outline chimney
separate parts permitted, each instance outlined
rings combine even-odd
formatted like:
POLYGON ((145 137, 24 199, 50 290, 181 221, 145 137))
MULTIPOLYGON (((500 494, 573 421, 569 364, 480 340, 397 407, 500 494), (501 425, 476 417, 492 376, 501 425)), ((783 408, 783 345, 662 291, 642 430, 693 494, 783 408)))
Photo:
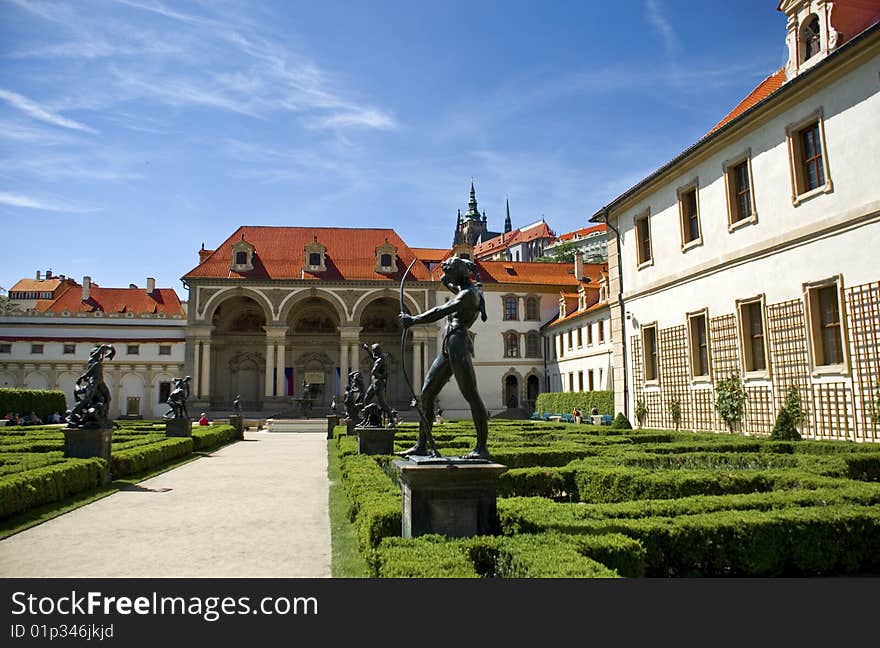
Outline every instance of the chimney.
POLYGON ((204 247, 204 243, 203 242, 201 248, 199 251, 199 264, 203 263, 210 255, 212 252, 212 250, 209 250, 204 247))
POLYGON ((36 270, 36 280, 42 280, 42 273, 39 269, 37 272, 36 270))
POLYGON ((52 278, 52 270, 50 269, 48 269, 45 276, 47 280, 52 278))
POLYGON ((146 281, 146 291, 148 295, 150 295, 154 292, 155 288, 155 279, 153 278, 148 277, 146 281))
POLYGON ((83 280, 82 291, 82 301, 88 301, 90 298, 91 282, 91 278, 88 276, 84 276, 83 280))
POLYGON ((133 283, 130 283, 129 286, 130 289, 136 289, 137 287, 137 285, 133 283))
POLYGON ((579 281, 583 280, 584 274, 584 257, 582 251, 578 250, 574 255, 575 277, 579 281))

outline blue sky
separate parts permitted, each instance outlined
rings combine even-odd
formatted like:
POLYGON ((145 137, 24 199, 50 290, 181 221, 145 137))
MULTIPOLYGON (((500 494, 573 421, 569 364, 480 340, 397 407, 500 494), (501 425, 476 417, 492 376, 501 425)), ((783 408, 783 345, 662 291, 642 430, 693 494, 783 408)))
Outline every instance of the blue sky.
POLYGON ((49 268, 80 280, 86 274, 103 286, 144 285, 147 275, 187 296, 178 278, 196 264, 199 245, 216 246, 241 224, 393 227, 411 247, 450 246, 457 208, 465 208, 471 177, 491 226, 500 229, 508 195, 514 227, 545 217, 558 234, 580 227, 600 207, 702 136, 762 79, 785 63, 785 19, 772 0, 680 0, 439 2, 413 1, 82 0, 75 2, 0 0, 0 225, 5 243, 0 287, 49 268))

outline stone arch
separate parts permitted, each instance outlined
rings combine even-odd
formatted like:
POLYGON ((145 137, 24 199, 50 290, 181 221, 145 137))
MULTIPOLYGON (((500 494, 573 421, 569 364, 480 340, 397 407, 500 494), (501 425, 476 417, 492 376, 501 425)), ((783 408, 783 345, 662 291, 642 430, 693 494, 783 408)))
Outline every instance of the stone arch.
POLYGON ((119 396, 120 402, 116 404, 120 414, 144 414, 144 393, 145 393, 143 377, 137 373, 132 371, 124 373, 120 379, 119 392, 119 396), (129 411, 128 405, 130 399, 137 399, 137 413, 133 410, 129 411))
POLYGON ((538 396, 541 392, 541 379, 542 377, 537 370, 533 368, 526 374, 523 387, 524 397, 524 402, 528 404, 533 410, 538 396))
POLYGON ((49 389, 49 381, 45 374, 40 371, 33 371, 27 375, 25 379, 25 389, 49 389))
POLYGON ((0 372, 0 388, 11 388, 16 386, 16 381, 15 377, 8 373, 0 372))
MULTIPOLYGON (((354 307, 351 320, 356 323, 360 322, 364 312, 373 302, 386 298, 399 301, 399 292, 394 291, 389 288, 385 288, 366 293, 357 301, 354 307)), ((404 292, 404 302, 411 314, 417 314, 421 312, 418 304, 413 297, 404 292)))
POLYGON ((274 311, 271 304, 265 296, 258 291, 243 286, 239 286, 231 289, 221 291, 211 296, 205 306, 202 317, 204 321, 211 322, 218 308, 225 302, 234 297, 247 297, 251 299, 260 306, 263 311, 264 316, 267 323, 273 321, 274 317, 274 311))
POLYGON ((278 321, 285 322, 289 319, 292 310, 298 303, 311 298, 320 298, 327 302, 336 312, 340 324, 348 321, 348 314, 344 302, 335 294, 331 291, 312 287, 295 292, 283 300, 280 306, 278 321))
POLYGON ((503 403, 506 408, 516 408, 521 406, 522 402, 522 394, 523 380, 521 374, 512 367, 501 377, 501 390, 503 403))
MULTIPOLYGON (((71 371, 65 371, 58 374, 57 381, 58 389, 64 393, 66 401, 66 405, 69 410, 75 403, 74 398, 74 387, 78 374, 71 371)), ((2 380, 0 380, 0 385, 2 385, 2 380)))

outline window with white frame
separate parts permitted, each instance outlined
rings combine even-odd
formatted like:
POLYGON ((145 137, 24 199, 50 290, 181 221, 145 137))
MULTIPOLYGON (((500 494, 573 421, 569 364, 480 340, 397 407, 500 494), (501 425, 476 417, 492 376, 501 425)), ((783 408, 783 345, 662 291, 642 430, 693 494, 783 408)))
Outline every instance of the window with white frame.
POLYGON ((804 285, 804 296, 808 321, 811 357, 814 373, 845 373, 848 365, 846 351, 846 330, 842 315, 843 311, 842 279, 838 276, 824 280, 810 283, 804 285))
POLYGON ((658 351, 657 328, 656 323, 643 326, 641 330, 642 336, 642 341, 644 372, 645 383, 659 383, 659 360, 658 351))
POLYGON ((744 367, 746 374, 761 374, 761 377, 767 377, 769 364, 764 310, 764 299, 762 295, 751 299, 738 301, 740 344, 742 353, 744 367))

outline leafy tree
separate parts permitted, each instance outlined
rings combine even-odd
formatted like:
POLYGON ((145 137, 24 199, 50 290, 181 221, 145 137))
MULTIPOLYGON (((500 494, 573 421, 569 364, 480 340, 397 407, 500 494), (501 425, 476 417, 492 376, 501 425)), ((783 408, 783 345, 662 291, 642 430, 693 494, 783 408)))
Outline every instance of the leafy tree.
POLYGON ((18 304, 10 300, 4 287, 0 286, 0 313, 7 313, 15 310, 18 308, 18 304))
POLYGON ((647 414, 647 409, 644 400, 639 399, 637 402, 635 410, 635 415, 640 426, 642 425, 647 414))
POLYGON ((575 254, 580 248, 580 241, 572 241, 560 244, 549 250, 544 256, 536 258, 534 261, 550 263, 568 263, 570 264, 574 262, 575 254))
POLYGON ((619 412, 615 418, 611 425, 612 429, 632 429, 632 426, 628 419, 624 414, 619 412))
POLYGON ((675 429, 678 431, 681 420, 681 404, 679 398, 674 398, 668 402, 668 410, 675 426, 675 429))

